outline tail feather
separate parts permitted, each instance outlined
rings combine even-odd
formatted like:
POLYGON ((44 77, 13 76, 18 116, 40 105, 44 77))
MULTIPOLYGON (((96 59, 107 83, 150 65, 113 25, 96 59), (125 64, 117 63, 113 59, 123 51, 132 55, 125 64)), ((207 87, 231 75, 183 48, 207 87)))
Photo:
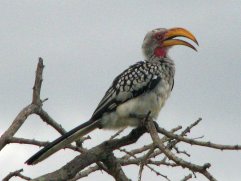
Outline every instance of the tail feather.
POLYGON ((25 162, 25 163, 29 165, 33 165, 45 159, 61 149, 67 145, 71 143, 81 137, 87 134, 95 129, 99 127, 99 122, 97 121, 90 120, 76 127, 63 135, 47 145, 31 157, 25 162))

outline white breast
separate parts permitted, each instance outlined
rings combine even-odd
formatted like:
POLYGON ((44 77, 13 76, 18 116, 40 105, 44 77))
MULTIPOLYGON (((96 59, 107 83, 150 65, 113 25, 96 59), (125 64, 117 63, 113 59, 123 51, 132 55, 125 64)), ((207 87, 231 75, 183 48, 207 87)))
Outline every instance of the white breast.
POLYGON ((110 113, 106 113, 102 118, 101 121, 103 123, 103 127, 108 129, 116 129, 121 127, 130 126, 138 126, 140 122, 140 119, 134 118, 129 116, 135 114, 144 116, 148 114, 149 110, 151 112, 150 116, 154 119, 156 119, 167 98, 169 97, 171 90, 171 86, 167 81, 163 80, 156 86, 156 88, 151 91, 144 94, 135 98, 131 99, 117 107, 116 111, 110 113))

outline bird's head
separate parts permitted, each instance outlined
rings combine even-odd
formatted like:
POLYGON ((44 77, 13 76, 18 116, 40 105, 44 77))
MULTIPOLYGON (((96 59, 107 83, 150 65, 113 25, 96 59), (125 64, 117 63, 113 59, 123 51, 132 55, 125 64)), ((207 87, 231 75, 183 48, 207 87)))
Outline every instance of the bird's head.
POLYGON ((175 28, 167 29, 163 28, 159 28, 151 31, 147 33, 145 37, 143 42, 142 49, 144 55, 147 60, 149 60, 153 58, 162 58, 167 56, 167 53, 170 48, 176 45, 183 45, 191 48, 197 51, 195 47, 189 43, 183 40, 178 39, 175 37, 184 37, 189 39, 193 41, 198 45, 198 43, 196 39, 192 33, 187 30, 183 28, 175 28))

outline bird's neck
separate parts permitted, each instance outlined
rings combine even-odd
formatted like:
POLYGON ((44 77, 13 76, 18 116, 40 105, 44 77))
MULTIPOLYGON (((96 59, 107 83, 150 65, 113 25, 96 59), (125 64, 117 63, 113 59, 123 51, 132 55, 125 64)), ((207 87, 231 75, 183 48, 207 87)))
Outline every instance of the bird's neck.
POLYGON ((160 47, 156 47, 158 48, 155 48, 154 52, 154 56, 158 57, 159 58, 163 58, 167 57, 167 55, 168 49, 160 47))
POLYGON ((167 55, 169 54, 165 54, 165 56, 156 56, 154 55, 149 58, 146 59, 146 61, 151 62, 157 62, 166 63, 173 64, 174 66, 174 61, 167 55))
POLYGON ((158 59, 162 59, 168 57, 168 54, 169 48, 159 47, 154 48, 148 47, 147 48, 143 48, 142 50, 143 54, 146 59, 151 59, 149 60, 153 59, 157 60, 158 59))
POLYGON ((167 57, 159 57, 153 56, 152 58, 146 59, 146 61, 152 63, 161 65, 165 65, 171 69, 175 72, 175 64, 173 60, 167 55, 165 56, 167 57))
POLYGON ((163 64, 163 63, 168 65, 166 66, 170 66, 174 67, 175 66, 173 61, 168 55, 169 50, 170 48, 159 47, 153 48, 155 49, 148 47, 146 47, 142 49, 143 54, 147 62, 159 63, 163 64))

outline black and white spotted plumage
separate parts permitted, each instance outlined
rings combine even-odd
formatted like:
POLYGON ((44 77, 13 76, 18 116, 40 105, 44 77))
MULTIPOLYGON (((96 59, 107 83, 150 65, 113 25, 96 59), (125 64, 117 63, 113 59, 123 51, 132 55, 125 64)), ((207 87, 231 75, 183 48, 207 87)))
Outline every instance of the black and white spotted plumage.
POLYGON ((173 62, 168 58, 162 58, 162 59, 150 61, 141 61, 131 66, 115 78, 111 86, 107 91, 105 95, 100 102, 93 114, 91 119, 100 121, 103 128, 113 129, 126 126, 137 126, 139 123, 141 115, 143 116, 147 114, 147 112, 152 111, 151 116, 155 119, 159 112, 165 101, 169 95, 173 86, 174 80, 174 76, 175 70, 173 62), (148 100, 148 95, 152 93, 153 90, 155 92, 156 98, 150 95, 151 100, 148 100), (132 100, 136 100, 136 104, 141 104, 144 106, 139 106, 134 104, 132 100), (142 102, 141 98, 145 100, 145 102, 142 102), (147 105, 146 109, 144 105, 147 105), (134 115, 137 115, 136 119, 134 115), (148 104, 150 107, 148 108, 148 104), (126 110, 122 110, 126 108, 126 110), (154 105, 153 100, 155 103, 154 105))
POLYGON ((147 62, 141 61, 131 66, 120 74, 120 75, 115 78, 110 88, 106 91, 105 95, 102 99, 94 112, 92 116, 93 119, 100 119, 103 114, 103 113, 115 111, 116 107, 125 102, 140 95, 152 90, 158 83, 161 79, 158 66, 154 64, 147 62))

